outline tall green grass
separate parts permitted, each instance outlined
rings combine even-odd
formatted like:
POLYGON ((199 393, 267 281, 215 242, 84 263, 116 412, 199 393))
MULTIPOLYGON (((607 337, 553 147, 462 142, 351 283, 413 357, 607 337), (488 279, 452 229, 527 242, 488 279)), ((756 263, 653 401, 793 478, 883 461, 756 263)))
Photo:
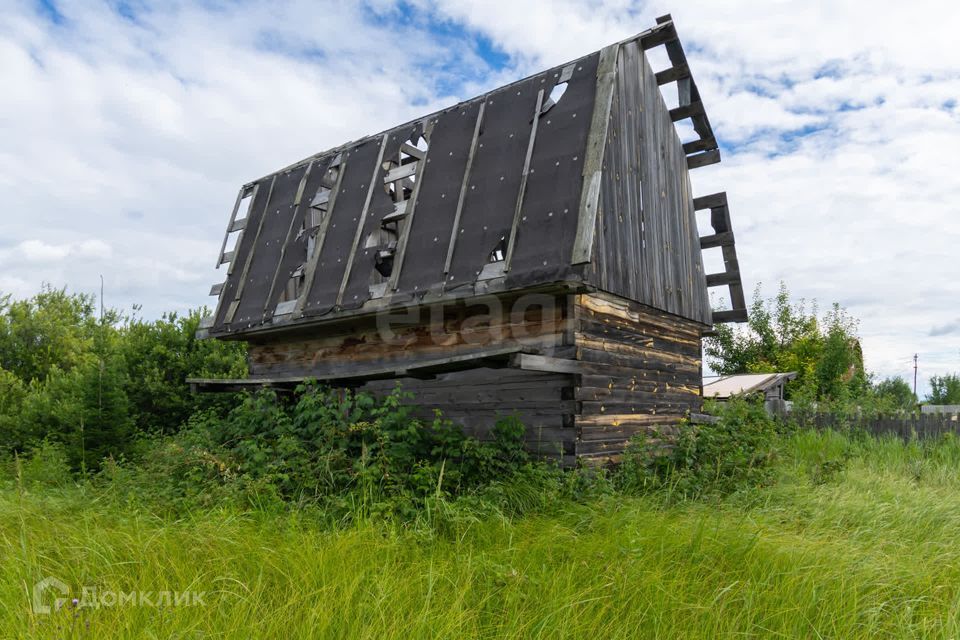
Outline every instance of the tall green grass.
POLYGON ((179 519, 152 514, 140 503, 122 504, 89 487, 31 482, 29 468, 0 491, 0 632, 4 637, 165 638, 446 638, 457 637, 564 638, 743 638, 960 638, 960 443, 955 439, 923 444, 837 434, 804 432, 782 437, 774 485, 737 492, 721 500, 674 502, 651 496, 600 495, 582 503, 561 499, 518 518, 476 513, 463 504, 439 502, 420 525, 398 526, 370 520, 335 528, 312 511, 207 509, 179 519), (45 616, 31 613, 30 592, 34 583, 49 574, 79 589, 82 584, 113 591, 204 591, 202 606, 70 608, 45 616))

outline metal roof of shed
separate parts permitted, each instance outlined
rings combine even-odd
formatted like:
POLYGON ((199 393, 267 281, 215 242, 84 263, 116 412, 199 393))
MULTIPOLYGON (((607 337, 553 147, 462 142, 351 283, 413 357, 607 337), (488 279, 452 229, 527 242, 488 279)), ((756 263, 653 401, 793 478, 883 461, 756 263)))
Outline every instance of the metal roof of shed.
POLYGON ((710 382, 704 382, 703 389, 703 397, 708 398, 726 399, 734 395, 746 395, 751 393, 764 391, 781 383, 796 377, 797 372, 787 372, 783 373, 743 374, 724 376, 710 382))

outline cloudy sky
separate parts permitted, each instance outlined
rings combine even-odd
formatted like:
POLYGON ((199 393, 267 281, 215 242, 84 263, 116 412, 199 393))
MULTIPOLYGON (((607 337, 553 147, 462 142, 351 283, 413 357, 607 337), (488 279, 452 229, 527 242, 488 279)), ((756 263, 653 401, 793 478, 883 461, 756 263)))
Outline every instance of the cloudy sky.
POLYGON ((469 3, 458 0, 295 2, 112 3, 0 0, 0 291, 20 298, 35 293, 43 282, 91 293, 105 277, 107 305, 126 309, 140 303, 146 316, 208 304, 207 289, 223 277, 212 268, 238 185, 319 151, 372 133, 586 53, 650 27, 657 15, 672 12, 723 152, 723 163, 694 171, 695 193, 728 191, 745 285, 772 294, 782 279, 797 297, 844 305, 859 321, 868 368, 882 375, 912 376, 912 354, 920 353, 921 378, 960 367, 960 2, 861 0, 612 2, 500 0, 469 3))

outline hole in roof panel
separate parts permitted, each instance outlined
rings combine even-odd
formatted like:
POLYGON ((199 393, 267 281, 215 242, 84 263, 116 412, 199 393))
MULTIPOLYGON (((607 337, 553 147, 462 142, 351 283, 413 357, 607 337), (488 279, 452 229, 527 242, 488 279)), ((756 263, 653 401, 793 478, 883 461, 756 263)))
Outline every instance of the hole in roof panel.
POLYGON ((302 292, 305 282, 305 265, 301 264, 294 270, 285 285, 278 302, 281 304, 297 300, 302 292))
POLYGON ((567 82, 561 82, 554 86, 548 99, 544 103, 540 111, 541 115, 547 112, 561 100, 567 88, 567 82))
POLYGON ((506 244, 505 238, 501 237, 498 243, 491 252, 488 258, 488 262, 491 263, 503 262, 505 260, 506 244))
POLYGON ((566 82, 556 84, 550 93, 550 98, 554 103, 558 103, 566 91, 568 83, 566 82))
MULTIPOLYGON (((395 249, 388 246, 388 248, 380 249, 376 252, 374 264, 375 270, 381 277, 385 279, 390 277, 392 273, 394 261, 395 249)), ((378 284, 376 281, 370 284, 378 284)))

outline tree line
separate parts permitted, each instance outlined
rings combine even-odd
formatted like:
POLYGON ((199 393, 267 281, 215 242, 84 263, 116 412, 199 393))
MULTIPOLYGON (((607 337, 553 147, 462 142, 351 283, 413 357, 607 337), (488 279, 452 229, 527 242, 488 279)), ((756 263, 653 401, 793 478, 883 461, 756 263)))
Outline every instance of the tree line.
POLYGON ((124 457, 138 434, 172 433, 195 412, 212 407, 236 404, 236 398, 192 393, 185 381, 188 376, 241 377, 246 375, 245 344, 196 339, 196 333, 204 308, 186 314, 168 313, 154 321, 138 317, 139 308, 126 315, 112 309, 98 310, 94 296, 45 286, 30 299, 14 300, 9 296, 0 297, 0 452, 22 452, 47 439, 62 444, 73 468, 96 467, 106 457, 124 457))
MULTIPOLYGON (((704 352, 712 369, 721 375, 769 372, 796 372, 798 377, 786 386, 787 399, 802 404, 816 403, 822 409, 843 411, 852 410, 880 413, 914 412, 919 402, 909 384, 901 377, 877 379, 865 369, 860 341, 857 332, 859 322, 837 303, 821 314, 815 302, 808 304, 803 300, 792 300, 785 284, 781 284, 774 298, 764 299, 760 286, 756 289, 749 312, 749 319, 745 326, 721 325, 715 326, 715 336, 705 339, 704 352)), ((930 378, 931 393, 924 399, 929 404, 960 404, 960 374, 947 374, 930 378)))
MULTIPOLYGON (((45 286, 35 295, 23 301, 0 295, 0 454, 25 451, 49 440, 63 447, 73 468, 95 468, 107 457, 121 458, 129 454, 138 437, 173 435, 195 414, 212 411, 224 416, 241 402, 235 394, 192 394, 185 380, 189 377, 245 377, 247 369, 245 343, 198 339, 195 334, 206 309, 197 309, 186 314, 168 313, 156 320, 144 320, 136 307, 127 314, 112 309, 98 310, 94 296, 45 286)), ((888 413, 914 411, 918 400, 903 378, 874 379, 864 367, 856 320, 837 304, 820 314, 816 305, 793 300, 783 284, 773 299, 765 300, 757 288, 746 326, 717 325, 714 336, 705 341, 704 352, 713 370, 720 374, 796 371, 799 376, 787 386, 788 398, 797 403, 816 403, 820 408, 888 413)), ((960 375, 933 376, 927 403, 960 404, 960 375)))

